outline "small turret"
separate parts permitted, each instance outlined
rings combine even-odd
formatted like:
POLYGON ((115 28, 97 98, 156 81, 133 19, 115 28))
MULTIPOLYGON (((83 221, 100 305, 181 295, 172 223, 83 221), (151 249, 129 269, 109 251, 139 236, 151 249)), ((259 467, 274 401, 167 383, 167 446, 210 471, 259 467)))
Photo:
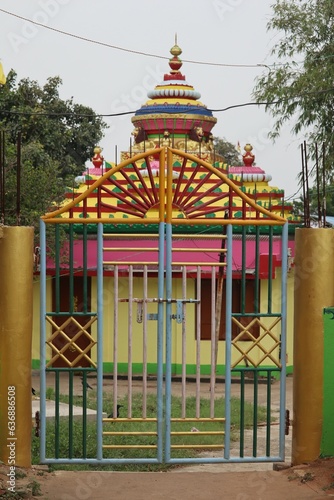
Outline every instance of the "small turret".
POLYGON ((94 168, 98 169, 102 168, 104 160, 104 158, 101 154, 103 149, 99 146, 96 146, 94 149, 94 155, 92 159, 92 162, 94 166, 94 168))
POLYGON ((244 147, 245 152, 242 156, 244 165, 247 166, 253 166, 255 159, 255 155, 252 153, 253 147, 251 144, 247 143, 244 147))

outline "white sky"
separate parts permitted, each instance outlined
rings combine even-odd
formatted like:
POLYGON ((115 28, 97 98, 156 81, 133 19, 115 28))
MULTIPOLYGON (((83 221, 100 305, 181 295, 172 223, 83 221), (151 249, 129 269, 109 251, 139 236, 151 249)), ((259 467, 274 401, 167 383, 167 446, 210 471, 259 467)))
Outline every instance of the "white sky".
MULTIPOLYGON (((271 16, 271 5, 274 0, 94 0, 1 0, 0 8, 43 24, 90 39, 130 49, 169 57, 175 34, 183 51, 181 59, 233 64, 267 64, 273 60, 268 55, 275 40, 272 32, 267 33, 266 26, 271 16)), ((12 67, 18 74, 18 79, 27 77, 44 85, 48 77, 59 75, 62 79, 61 98, 66 99, 73 96, 75 102, 90 106, 95 112, 105 114, 138 109, 147 99, 146 92, 162 80, 163 74, 169 72, 168 61, 129 53, 76 39, 31 24, 0 11, 0 56, 6 74, 12 67)), ((253 144, 257 164, 273 177, 270 184, 285 189, 286 197, 298 191, 297 176, 301 169, 300 144, 304 138, 290 134, 292 123, 285 127, 281 136, 274 144, 266 137, 273 120, 262 108, 251 106, 213 114, 219 119, 212 133, 242 146, 248 142, 253 144)), ((182 69, 187 81, 201 93, 201 100, 208 108, 217 109, 250 101, 255 78, 263 72, 265 68, 230 68, 184 63, 182 69)), ((115 161, 115 144, 119 151, 128 149, 132 126, 131 115, 106 119, 110 127, 101 143, 106 160, 115 161)))

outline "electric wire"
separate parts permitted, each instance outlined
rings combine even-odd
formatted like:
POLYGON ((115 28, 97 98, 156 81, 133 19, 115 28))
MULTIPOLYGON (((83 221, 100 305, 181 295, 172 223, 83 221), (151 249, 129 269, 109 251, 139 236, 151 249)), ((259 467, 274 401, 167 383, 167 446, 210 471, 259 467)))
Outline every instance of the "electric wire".
MULTIPOLYGON (((102 117, 115 117, 133 114, 135 114, 136 110, 114 113, 86 113, 64 112, 49 112, 45 111, 41 112, 10 110, 0 110, 0 114, 4 114, 24 116, 45 116, 52 117, 54 116, 91 118, 102 117)), ((328 87, 330 88, 313 91, 301 93, 294 96, 288 97, 273 101, 255 102, 250 101, 245 103, 236 104, 223 108, 216 109, 210 108, 206 108, 212 112, 225 112, 233 109, 251 106, 269 106, 296 99, 310 95, 316 95, 326 93, 334 92, 334 87, 328 87)))
MULTIPOLYGON (((0 9, 0 12, 48 30, 70 37, 86 42, 125 52, 131 53, 147 57, 158 58, 158 59, 169 60, 169 57, 163 56, 156 54, 130 49, 89 38, 66 31, 55 28, 3 9, 0 9)), ((256 68, 260 67, 269 69, 274 68, 277 66, 284 66, 286 63, 275 62, 270 64, 259 63, 249 64, 244 64, 222 63, 182 59, 182 61, 191 64, 221 67, 242 68, 256 68)), ((334 58, 334 54, 330 54, 328 55, 320 56, 316 55, 312 58, 308 57, 308 61, 320 61, 334 58)), ((293 61, 293 65, 301 65, 305 63, 305 61, 293 61)))
MULTIPOLYGON (((150 53, 122 47, 104 42, 92 39, 62 30, 48 26, 44 24, 8 11, 4 9, 0 9, 0 12, 25 21, 48 30, 86 42, 102 46, 113 49, 147 57, 157 58, 165 60, 171 59, 168 57, 150 53)), ((257 64, 238 64, 220 63, 201 61, 183 59, 182 61, 187 63, 211 66, 226 67, 248 68, 267 67, 267 65, 259 63, 257 64)))
MULTIPOLYGON (((52 27, 6 10, 0 8, 0 12, 51 31, 83 41, 94 44, 117 50, 135 54, 147 57, 158 58, 158 59, 169 60, 169 57, 159 55, 127 48, 92 39, 62 30, 52 27)), ((260 67, 269 69, 269 71, 277 66, 283 66, 287 64, 276 62, 269 64, 260 63, 248 64, 243 64, 221 63, 183 59, 181 61, 192 64, 221 67, 242 68, 256 68, 260 67)), ((320 61, 334 58, 334 54, 329 54, 320 56, 316 55, 312 58, 308 57, 308 61, 320 61)), ((293 61, 293 65, 300 65, 305 64, 305 61, 293 61)))

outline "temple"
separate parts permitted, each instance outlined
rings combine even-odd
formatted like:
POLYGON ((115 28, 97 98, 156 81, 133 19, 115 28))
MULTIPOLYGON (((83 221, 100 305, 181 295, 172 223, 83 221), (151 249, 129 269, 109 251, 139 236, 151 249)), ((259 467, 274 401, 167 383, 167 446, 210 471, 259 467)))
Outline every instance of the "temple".
MULTIPOLYGON (((143 189, 149 175, 157 176, 159 155, 154 155, 154 150, 163 147, 171 147, 191 154, 208 162, 225 174, 244 192, 259 205, 293 222, 292 205, 284 202, 284 191, 269 184, 273 177, 255 164, 255 156, 252 151, 252 145, 246 143, 240 165, 227 165, 224 159, 215 150, 212 130, 217 121, 210 110, 199 100, 201 96, 185 78, 181 72, 182 62, 179 57, 182 51, 176 43, 170 51, 172 56, 169 61, 170 72, 164 75, 163 81, 148 93, 149 100, 138 109, 132 119, 134 127, 129 150, 121 153, 121 161, 134 157, 136 154, 152 150, 149 169, 144 161, 139 171, 143 182, 135 186, 119 175, 114 178, 119 179, 119 186, 114 187, 109 197, 106 191, 105 200, 109 207, 114 206, 114 218, 118 215, 117 206, 123 214, 123 209, 128 209, 130 215, 135 213, 131 196, 138 189, 143 189)), ((180 198, 178 204, 174 202, 174 209, 179 211, 178 217, 188 217, 195 206, 201 205, 206 217, 214 217, 217 211, 228 209, 234 218, 241 218, 245 215, 237 196, 227 202, 220 186, 215 194, 208 190, 208 184, 202 182, 203 172, 198 172, 193 176, 192 162, 188 161, 186 166, 182 165, 181 158, 176 155, 172 172, 176 182, 182 172, 180 191, 186 186, 188 192, 196 190, 197 196, 191 197, 191 207, 184 207, 180 198), (217 202, 214 207, 208 201, 211 196, 216 196, 217 202), (191 178, 191 184, 186 182, 186 178, 191 178)), ((75 178, 79 186, 73 190, 69 189, 67 195, 68 200, 83 192, 108 170, 113 167, 113 163, 104 160, 101 147, 96 145, 91 165, 82 176, 75 178)), ((88 214, 93 217, 97 212, 95 200, 91 199, 88 214)), ((129 165, 129 180, 138 181, 137 173, 133 171, 133 167, 129 165)), ((145 211, 145 217, 149 217, 153 204, 145 211)), ((73 209, 73 215, 81 210, 79 206, 73 209)), ((153 184, 149 189, 155 189, 153 184)))
MULTIPOLYGON (((176 309, 170 316, 176 320, 171 334, 176 347, 172 357, 172 373, 211 373, 214 369, 213 352, 224 349, 226 333, 225 303, 232 305, 233 366, 267 366, 268 370, 281 369, 279 355, 281 314, 273 321, 274 311, 282 303, 282 277, 286 271, 287 251, 289 256, 288 271, 293 267, 294 247, 293 234, 296 223, 292 214, 292 205, 285 203, 283 190, 271 185, 271 175, 255 164, 255 155, 251 144, 246 144, 238 165, 229 165, 216 151, 212 132, 217 120, 200 100, 200 95, 182 74, 181 48, 175 44, 170 51, 169 71, 148 95, 148 99, 132 116, 133 129, 128 151, 121 152, 121 162, 117 164, 106 161, 101 147, 95 146, 91 164, 76 180, 77 187, 68 189, 64 202, 57 210, 43 217, 46 223, 62 221, 67 236, 57 259, 47 257, 46 272, 51 279, 46 283, 46 292, 53 312, 48 355, 48 366, 57 367, 95 366, 97 330, 92 322, 80 335, 79 326, 87 320, 90 305, 98 301, 99 280, 103 275, 105 338, 106 349, 103 353, 103 370, 115 374, 134 370, 138 373, 157 373, 156 342, 147 346, 142 359, 140 338, 155 330, 154 322, 160 313, 156 311, 163 289, 157 290, 158 279, 164 279, 165 250, 161 247, 160 226, 169 221, 172 231, 168 236, 172 249, 173 293, 182 297, 169 299, 176 309), (121 338, 117 354, 110 342, 111 330, 115 338, 127 330, 129 339, 121 338), (222 271, 228 264, 231 277, 231 288, 226 285, 227 271, 222 271), (103 248, 99 242, 98 225, 103 226, 103 248), (283 246, 283 226, 290 236, 283 246), (232 238, 227 236, 227 224, 233 232, 232 238), (129 356, 128 341, 134 352, 129 356), (182 323, 182 347, 179 342, 182 323), (73 313, 77 319, 73 328, 73 313), (53 333, 56 324, 59 331, 53 333)), ((293 279, 288 279, 287 300, 293 302, 293 279)), ((225 373, 225 353, 217 366, 217 373, 225 373)), ((293 312, 290 308, 287 319, 288 331, 292 331, 293 312)), ((292 361, 292 335, 288 336, 288 359, 292 361)), ((38 339, 36 335, 34 343, 36 353, 38 339)))
MULTIPOLYGON (((97 435, 97 464, 107 461, 111 463, 185 463, 178 453, 182 448, 187 461, 283 461, 288 415, 285 402, 286 373, 292 373, 294 313, 294 228, 298 223, 292 215, 292 206, 284 202, 284 191, 271 185, 271 176, 256 164, 252 144, 246 144, 238 165, 230 165, 215 151, 215 139, 212 132, 217 120, 200 100, 200 95, 182 74, 181 48, 176 43, 171 50, 169 71, 148 95, 148 100, 135 112, 129 150, 121 152, 121 162, 112 163, 105 160, 101 147, 95 146, 91 164, 76 180, 77 187, 69 189, 61 206, 41 217, 39 278, 34 283, 35 303, 40 313, 34 322, 33 367, 41 367, 41 413, 45 404, 46 377, 53 378, 57 403, 50 433, 54 435, 54 455, 59 459, 59 400, 60 380, 67 382, 71 412, 75 375, 81 375, 83 416, 80 426, 85 433, 88 402, 86 387, 88 376, 95 382, 97 417, 92 439, 97 435), (246 391, 252 394, 251 424, 252 447, 245 448, 246 391), (273 452, 272 405, 279 400, 278 445, 273 452), (265 383, 265 412, 261 422, 258 410, 260 383, 265 383), (230 446, 236 415, 241 429, 235 435, 239 443, 233 452, 230 446), (236 412, 232 407, 232 382, 239 380, 236 412), (259 439, 258 425, 265 425, 265 439, 259 439), (132 432, 131 421, 141 422, 141 430, 132 432), (121 380, 126 383, 126 395, 121 399, 121 380), (104 398, 105 385, 110 384, 110 397, 104 398), (270 389, 275 379, 279 384, 274 394, 270 389), (125 435, 131 435, 131 445, 124 444, 125 435), (118 416, 120 402, 126 417, 118 416), (128 449, 130 459, 124 458, 123 449, 128 449), (204 412, 203 401, 210 400, 204 412), (188 449, 196 450, 194 455, 188 455, 188 449), (216 454, 207 459, 211 449, 216 454), (197 434, 201 441, 192 439, 197 434)), ((73 416, 70 412, 68 420, 69 460, 73 460, 73 416)), ((79 458, 80 464, 90 456, 84 437, 79 458)), ((305 363, 310 344, 306 344, 301 362, 305 363)))

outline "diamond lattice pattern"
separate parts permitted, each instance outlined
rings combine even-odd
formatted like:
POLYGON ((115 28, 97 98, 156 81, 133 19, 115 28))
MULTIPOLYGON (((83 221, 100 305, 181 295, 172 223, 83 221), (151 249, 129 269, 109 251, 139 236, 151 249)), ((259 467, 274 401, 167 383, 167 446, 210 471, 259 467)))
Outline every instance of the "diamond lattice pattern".
POLYGON ((279 358, 279 352, 280 340, 278 330, 276 327, 281 321, 281 317, 275 318, 271 325, 268 326, 263 323, 260 318, 256 317, 246 326, 241 324, 237 318, 233 317, 232 320, 239 328, 241 332, 232 340, 232 350, 237 351, 239 355, 232 364, 232 368, 233 368, 243 362, 250 364, 255 367, 259 366, 266 360, 271 360, 277 367, 281 368, 281 364, 279 358), (260 335, 256 338, 249 330, 257 324, 260 328, 260 335), (246 338, 248 342, 244 342, 246 338))
POLYGON ((49 317, 47 317, 47 321, 51 324, 54 329, 54 331, 51 336, 47 339, 46 343, 52 349, 53 355, 52 357, 46 366, 50 367, 58 358, 62 358, 65 363, 70 367, 76 366, 80 360, 85 359, 94 367, 96 368, 96 364, 87 354, 97 342, 96 342, 88 331, 91 325, 97 320, 96 316, 90 318, 86 324, 82 325, 72 316, 59 326, 49 317), (83 335, 88 339, 88 345, 83 349, 75 342, 83 335), (71 362, 64 354, 68 348, 72 353, 76 351, 78 354, 71 362), (69 337, 64 330, 69 327, 76 328, 77 331, 73 337, 69 337), (58 336, 60 336, 63 343, 65 341, 64 345, 60 349, 55 345, 55 341, 58 336))

